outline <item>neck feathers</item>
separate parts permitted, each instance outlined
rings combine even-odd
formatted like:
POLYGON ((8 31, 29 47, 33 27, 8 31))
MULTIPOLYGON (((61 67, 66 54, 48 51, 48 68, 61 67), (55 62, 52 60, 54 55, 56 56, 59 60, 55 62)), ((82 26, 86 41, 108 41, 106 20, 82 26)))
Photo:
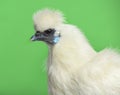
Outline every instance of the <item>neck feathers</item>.
POLYGON ((50 54, 49 58, 51 61, 52 59, 51 64, 68 65, 75 64, 73 65, 78 64, 76 65, 77 67, 79 63, 81 65, 89 61, 96 53, 90 45, 83 34, 75 27, 70 25, 65 25, 64 27, 63 25, 61 29, 60 27, 61 36, 60 40, 55 46, 51 48, 51 53, 53 54, 50 54))

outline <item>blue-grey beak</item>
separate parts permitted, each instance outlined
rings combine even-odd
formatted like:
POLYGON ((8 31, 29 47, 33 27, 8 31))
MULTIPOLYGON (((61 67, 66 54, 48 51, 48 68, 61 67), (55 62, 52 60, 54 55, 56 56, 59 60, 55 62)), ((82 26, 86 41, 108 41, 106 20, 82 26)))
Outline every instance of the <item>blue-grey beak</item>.
POLYGON ((36 41, 37 39, 35 35, 34 34, 31 38, 31 41, 36 41))
POLYGON ((31 41, 44 41, 45 37, 42 33, 34 33, 36 34, 31 37, 31 41))

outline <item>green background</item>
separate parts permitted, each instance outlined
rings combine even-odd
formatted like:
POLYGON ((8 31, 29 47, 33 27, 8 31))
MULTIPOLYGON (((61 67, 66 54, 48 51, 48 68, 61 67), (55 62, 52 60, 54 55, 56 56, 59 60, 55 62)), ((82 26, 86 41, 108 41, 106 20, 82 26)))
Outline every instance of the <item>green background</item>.
POLYGON ((36 42, 32 43, 29 39, 34 33, 32 17, 33 13, 42 8, 44 8, 48 7, 61 10, 65 15, 67 19, 66 19, 68 23, 74 24, 78 26, 84 33, 88 39, 95 50, 99 51, 106 47, 110 47, 120 49, 120 0, 0 0, 0 95, 46 95, 48 94, 47 89, 47 79, 46 70, 45 70, 48 51, 47 45, 41 42, 36 42))

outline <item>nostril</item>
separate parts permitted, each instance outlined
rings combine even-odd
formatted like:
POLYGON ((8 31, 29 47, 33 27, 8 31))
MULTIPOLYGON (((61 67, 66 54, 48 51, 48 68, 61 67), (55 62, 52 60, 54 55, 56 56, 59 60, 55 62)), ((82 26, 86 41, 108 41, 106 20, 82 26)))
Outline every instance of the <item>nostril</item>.
POLYGON ((36 33, 35 36, 39 36, 40 34, 41 33, 36 33))

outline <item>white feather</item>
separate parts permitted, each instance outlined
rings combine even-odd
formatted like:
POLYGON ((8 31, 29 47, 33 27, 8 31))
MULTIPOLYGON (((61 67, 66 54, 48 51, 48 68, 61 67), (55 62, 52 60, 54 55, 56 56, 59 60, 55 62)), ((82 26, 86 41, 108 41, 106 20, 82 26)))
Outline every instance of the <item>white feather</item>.
POLYGON ((57 13, 51 10, 44 11, 44 10, 39 13, 35 14, 34 19, 35 25, 39 26, 39 30, 44 30, 48 28, 54 28, 61 33, 61 37, 59 42, 55 45, 49 48, 48 72, 49 93, 51 95, 120 95, 120 54, 110 49, 106 49, 100 52, 96 52, 91 46, 83 34, 79 29, 72 25, 65 24, 63 23, 64 19, 63 20, 59 12, 57 13))
POLYGON ((44 29, 45 30, 49 28, 54 28, 64 22, 63 14, 59 11, 57 10, 52 10, 52 11, 48 9, 46 9, 43 11, 44 10, 36 12, 33 17, 33 19, 35 26, 36 30, 41 30, 42 33, 44 29))

